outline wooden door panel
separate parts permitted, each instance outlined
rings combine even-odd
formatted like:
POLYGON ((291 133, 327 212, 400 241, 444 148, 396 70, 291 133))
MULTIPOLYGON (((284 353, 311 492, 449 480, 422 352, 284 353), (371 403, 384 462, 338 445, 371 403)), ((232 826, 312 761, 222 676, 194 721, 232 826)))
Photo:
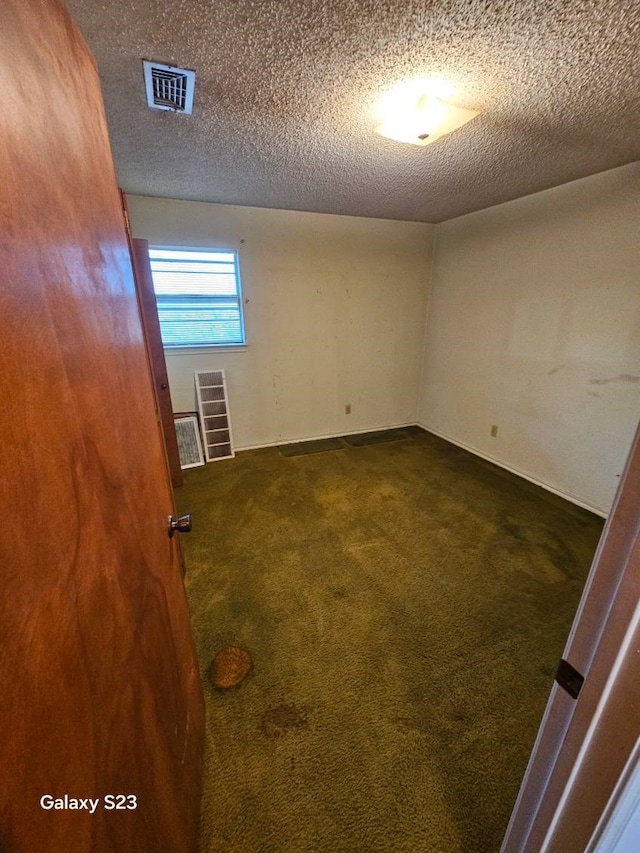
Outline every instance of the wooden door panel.
POLYGON ((0 239, 1 393, 0 444, 3 450, 0 506, 5 522, 0 540, 0 727, 0 849, 10 853, 60 851, 186 851, 194 849, 199 800, 203 707, 188 611, 175 546, 166 533, 167 517, 173 509, 132 273, 95 66, 63 5, 57 0, 5 0, 0 6, 0 239), (42 809, 40 797, 101 798, 97 812, 42 809), (103 798, 107 794, 136 794, 136 810, 106 811, 103 798))

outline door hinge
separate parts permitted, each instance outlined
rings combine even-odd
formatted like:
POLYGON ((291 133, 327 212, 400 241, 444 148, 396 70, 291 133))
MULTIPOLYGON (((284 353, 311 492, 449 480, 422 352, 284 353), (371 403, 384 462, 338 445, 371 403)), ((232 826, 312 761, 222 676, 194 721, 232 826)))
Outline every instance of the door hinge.
POLYGON ((579 673, 572 665, 565 660, 561 659, 556 673, 555 680, 572 698, 577 699, 584 681, 584 676, 579 673))

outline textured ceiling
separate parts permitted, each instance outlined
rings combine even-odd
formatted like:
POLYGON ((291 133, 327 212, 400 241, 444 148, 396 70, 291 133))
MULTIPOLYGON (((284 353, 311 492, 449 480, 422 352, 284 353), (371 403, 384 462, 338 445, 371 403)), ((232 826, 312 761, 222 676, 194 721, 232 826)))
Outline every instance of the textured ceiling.
POLYGON ((636 160, 640 157, 640 3, 636 0, 270 0, 68 0, 71 10, 98 62, 120 184, 129 193, 193 200, 436 222, 636 160), (422 149, 375 136, 371 106, 377 95, 391 84, 415 76, 445 78, 456 86, 456 104, 482 110, 482 115, 452 135, 422 149), (197 70, 193 116, 148 110, 146 105, 141 58, 197 70))

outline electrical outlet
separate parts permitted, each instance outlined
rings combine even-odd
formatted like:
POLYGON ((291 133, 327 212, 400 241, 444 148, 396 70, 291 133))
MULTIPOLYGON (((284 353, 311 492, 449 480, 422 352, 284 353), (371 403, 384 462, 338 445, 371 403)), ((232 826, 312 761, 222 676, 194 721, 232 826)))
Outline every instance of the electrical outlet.
POLYGON ((350 415, 351 413, 351 404, 346 404, 345 407, 345 413, 346 415, 350 415))
POLYGON ((493 437, 497 437, 498 431, 498 427, 497 425, 493 425, 491 426, 490 435, 493 437))

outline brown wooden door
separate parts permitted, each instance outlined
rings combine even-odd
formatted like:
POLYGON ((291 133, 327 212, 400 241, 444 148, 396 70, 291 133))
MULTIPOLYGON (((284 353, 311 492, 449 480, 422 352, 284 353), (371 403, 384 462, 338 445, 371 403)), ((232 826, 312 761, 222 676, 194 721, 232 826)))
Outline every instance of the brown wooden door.
POLYGON ((0 424, 1 471, 0 606, 0 850, 7 853, 106 851, 191 851, 195 846, 200 787, 203 702, 186 600, 174 542, 167 536, 167 519, 173 507, 126 238, 95 65, 60 0, 4 0, 0 5, 0 424), (46 808, 66 796, 67 807, 89 798, 100 801, 92 815, 86 808, 46 808), (136 797, 122 801, 105 799, 109 794, 136 797))

